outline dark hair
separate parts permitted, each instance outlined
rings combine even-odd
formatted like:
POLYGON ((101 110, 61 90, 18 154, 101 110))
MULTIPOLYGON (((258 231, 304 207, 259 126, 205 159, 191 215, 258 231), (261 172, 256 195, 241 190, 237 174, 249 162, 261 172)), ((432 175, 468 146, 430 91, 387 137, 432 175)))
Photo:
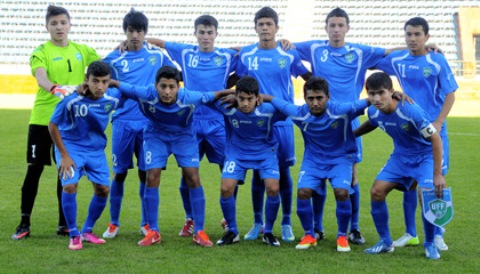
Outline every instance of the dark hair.
POLYGON ((404 26, 404 31, 405 31, 408 25, 416 27, 417 26, 422 26, 424 33, 426 36, 429 32, 429 25, 427 21, 424 18, 420 17, 413 17, 406 22, 404 26))
POLYGON ((90 75, 98 77, 101 77, 106 76, 111 74, 110 68, 108 64, 102 61, 94 61, 88 66, 86 76, 88 79, 90 75))
POLYGON ((175 68, 170 66, 163 66, 157 71, 155 82, 156 84, 160 82, 161 78, 172 79, 176 80, 176 81, 178 85, 181 79, 179 71, 175 68))
POLYGON ((319 91, 324 92, 327 97, 329 96, 329 86, 327 81, 323 78, 314 76, 314 77, 309 78, 305 83, 303 88, 304 94, 305 97, 307 93, 307 90, 319 91))
POLYGON ((238 94, 241 92, 244 92, 248 94, 253 94, 256 96, 260 95, 259 94, 259 87, 258 83, 256 79, 252 77, 247 75, 240 78, 236 84, 236 89, 235 93, 238 94))
POLYGON ((329 12, 325 20, 326 25, 328 25, 328 19, 332 17, 344 17, 346 20, 347 25, 349 25, 349 17, 346 11, 338 7, 329 12))
POLYGON ((148 18, 141 12, 137 11, 133 8, 131 8, 131 10, 125 16, 123 20, 123 31, 126 32, 128 27, 132 27, 135 30, 140 31, 144 31, 146 34, 148 31, 148 18))
POLYGON ((262 18, 270 18, 274 21, 276 26, 278 26, 279 17, 278 16, 277 12, 273 9, 269 7, 264 7, 262 8, 256 12, 254 20, 255 25, 256 25, 258 20, 262 18))
POLYGON ((67 17, 69 22, 70 20, 70 16, 68 12, 65 8, 52 5, 49 5, 47 9, 46 18, 46 24, 48 25, 49 20, 51 17, 60 15, 65 14, 67 17))
POLYGON ((218 22, 216 18, 210 15, 203 15, 199 17, 194 21, 194 27, 196 32, 198 25, 211 26, 215 27, 215 30, 219 29, 218 28, 218 22))
POLYGON ((393 84, 390 76, 387 74, 383 72, 377 72, 372 74, 367 78, 365 86, 367 91, 372 89, 373 90, 378 90, 384 88, 389 90, 393 89, 393 84))

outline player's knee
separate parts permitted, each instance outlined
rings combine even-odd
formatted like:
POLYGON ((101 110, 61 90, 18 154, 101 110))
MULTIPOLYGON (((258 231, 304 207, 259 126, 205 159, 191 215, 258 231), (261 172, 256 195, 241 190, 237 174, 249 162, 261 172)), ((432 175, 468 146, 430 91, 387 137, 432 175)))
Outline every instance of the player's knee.
POLYGON ((110 187, 108 186, 96 184, 95 189, 95 193, 97 196, 105 198, 109 196, 108 195, 110 191, 110 187))
POLYGON ((189 189, 190 188, 196 188, 201 186, 200 179, 198 172, 198 170, 194 171, 192 171, 188 170, 190 171, 186 171, 182 174, 184 175, 184 179, 189 189))
POLYGON ((78 184, 68 184, 63 186, 63 192, 70 194, 73 194, 77 192, 77 188, 78 184))
POLYGON ((376 201, 380 201, 385 200, 386 194, 383 190, 375 187, 372 187, 370 191, 371 199, 371 200, 376 201))
POLYGON ((341 188, 336 188, 335 190, 334 188, 335 197, 337 201, 347 201, 349 198, 349 194, 348 190, 341 188))
POLYGON ((121 182, 122 184, 125 180, 127 176, 128 172, 129 171, 125 171, 124 173, 117 174, 116 172, 114 175, 114 181, 119 183, 121 182))
POLYGON ((312 196, 312 191, 310 189, 306 188, 299 188, 297 192, 297 198, 303 200, 310 199, 312 196))

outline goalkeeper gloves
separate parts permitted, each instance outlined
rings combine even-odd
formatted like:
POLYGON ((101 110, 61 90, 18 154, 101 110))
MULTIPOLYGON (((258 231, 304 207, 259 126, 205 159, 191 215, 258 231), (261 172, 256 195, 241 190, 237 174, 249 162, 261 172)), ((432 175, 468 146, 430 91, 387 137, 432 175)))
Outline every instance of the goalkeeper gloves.
POLYGON ((61 99, 71 94, 75 91, 77 87, 76 86, 60 85, 53 85, 51 89, 50 88, 50 93, 55 96, 61 99))

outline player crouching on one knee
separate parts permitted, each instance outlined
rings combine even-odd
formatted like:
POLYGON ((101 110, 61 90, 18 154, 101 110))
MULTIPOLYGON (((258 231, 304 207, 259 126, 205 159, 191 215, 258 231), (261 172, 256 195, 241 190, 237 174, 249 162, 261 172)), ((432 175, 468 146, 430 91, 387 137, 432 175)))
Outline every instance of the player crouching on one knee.
MULTIPOLYGON (((389 192, 395 188, 405 190, 409 189, 415 179, 418 183, 418 194, 420 202, 422 198, 421 193, 423 189, 435 189, 437 197, 441 197, 445 183, 442 173, 442 141, 438 133, 423 110, 417 104, 402 104, 392 98, 393 90, 392 81, 388 75, 382 72, 378 72, 371 75, 366 82, 368 97, 372 105, 368 110, 368 120, 354 131, 356 136, 360 136, 379 127, 389 135, 394 140, 394 150, 388 161, 377 176, 371 189, 371 212, 380 240, 377 244, 365 250, 366 253, 375 254, 394 251, 388 223, 389 218, 387 205, 385 200, 389 192)), ((430 259, 440 259, 440 252, 434 244, 434 238, 435 226, 426 220, 422 213, 425 235, 425 241, 424 245, 426 257, 430 259)))

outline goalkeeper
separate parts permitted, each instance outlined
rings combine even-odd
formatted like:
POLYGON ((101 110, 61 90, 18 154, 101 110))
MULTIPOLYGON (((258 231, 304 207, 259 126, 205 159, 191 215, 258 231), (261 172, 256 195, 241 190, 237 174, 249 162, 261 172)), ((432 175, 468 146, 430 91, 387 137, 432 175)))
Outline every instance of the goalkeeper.
MULTIPOLYGON (((11 239, 20 240, 30 236, 30 217, 38 189, 40 177, 45 165, 51 165, 52 141, 48 129, 48 123, 56 105, 60 99, 73 92, 72 88, 65 85, 77 85, 83 82, 85 75, 85 68, 92 62, 101 59, 95 50, 85 45, 75 43, 67 39, 71 27, 70 16, 67 10, 61 7, 48 6, 46 17, 46 27, 50 35, 50 39, 35 49, 30 58, 31 71, 38 83, 38 88, 29 123, 27 150, 27 160, 28 166, 22 189, 21 202, 21 221, 11 239)), ((57 177, 57 192, 59 215, 59 220, 57 230, 57 235, 69 235, 62 209, 61 200, 62 186, 57 177)))

